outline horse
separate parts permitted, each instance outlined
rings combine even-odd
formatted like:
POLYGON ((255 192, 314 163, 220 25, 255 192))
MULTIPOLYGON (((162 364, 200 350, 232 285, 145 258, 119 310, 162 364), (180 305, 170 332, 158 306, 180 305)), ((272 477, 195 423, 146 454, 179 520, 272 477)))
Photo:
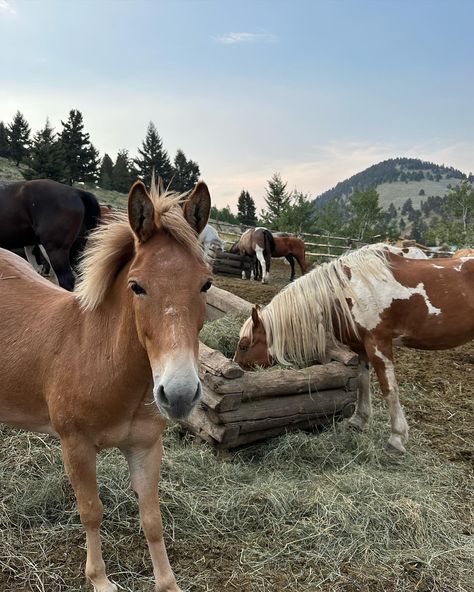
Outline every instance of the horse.
POLYGON ((225 241, 220 238, 218 233, 216 229, 207 223, 204 229, 199 236, 199 240, 203 246, 203 250, 206 258, 208 256, 209 252, 214 245, 218 247, 219 250, 224 250, 225 245, 225 241))
POLYGON ((211 285, 211 271, 205 262, 198 237, 207 222, 210 210, 210 196, 206 184, 199 182, 181 209, 181 195, 168 193, 158 198, 154 189, 149 193, 142 182, 138 181, 131 188, 128 199, 128 214, 117 214, 117 219, 94 230, 81 263, 77 290, 71 293, 42 278, 22 258, 0 248, 0 421, 11 426, 49 434, 60 439, 65 469, 75 493, 81 521, 85 529, 87 553, 85 572, 97 592, 117 592, 117 587, 107 577, 102 556, 99 530, 103 513, 96 482, 96 454, 101 448, 118 447, 128 461, 132 486, 137 494, 141 524, 150 550, 157 592, 180 592, 167 557, 157 493, 162 452, 162 435, 167 419, 184 419, 199 405, 201 390, 198 369, 199 332, 205 320, 206 294, 211 285))
POLYGON ((414 246, 405 247, 401 247, 394 245, 384 243, 387 249, 391 252, 400 256, 413 259, 429 259, 428 255, 421 248, 414 246))
POLYGON ((383 245, 370 245, 318 267, 286 287, 263 309, 254 308, 251 316, 243 325, 234 359, 244 368, 256 365, 267 367, 275 360, 283 364, 294 363, 303 365, 315 360, 326 361, 326 346, 336 340, 350 347, 360 355, 360 383, 356 409, 350 421, 350 426, 361 430, 366 427, 371 415, 369 380, 369 362, 373 366, 383 395, 388 404, 391 420, 391 435, 386 447, 389 452, 403 453, 408 436, 408 427, 399 399, 399 391, 394 368, 393 345, 404 345, 411 348, 432 350, 452 348, 470 341, 474 338, 474 302, 471 295, 474 289, 474 259, 413 260, 393 254, 383 245))
POLYGON ((60 286, 68 290, 73 290, 75 281, 71 266, 71 261, 76 261, 83 249, 89 232, 97 225, 100 218, 99 204, 93 194, 49 179, 40 179, 13 183, 0 189, 0 248, 13 249, 42 245, 60 286))
POLYGON ((277 258, 284 257, 289 262, 291 269, 290 281, 293 281, 295 277, 295 258, 301 270, 301 275, 304 275, 308 270, 305 258, 305 245, 304 241, 290 234, 282 232, 274 232, 272 233, 274 240, 274 247, 271 254, 272 258, 277 258))
MULTIPOLYGON (((247 229, 241 236, 239 240, 233 244, 229 252, 236 253, 245 254, 252 257, 254 262, 251 272, 250 279, 257 279, 258 275, 258 269, 256 266, 257 260, 260 264, 262 269, 262 283, 268 283, 269 277, 271 258, 271 254, 274 249, 275 244, 272 233, 268 230, 262 227, 258 227, 254 229, 247 229)), ((242 279, 246 278, 244 270, 242 272, 242 279)))
POLYGON ((464 258, 467 257, 474 257, 474 249, 470 248, 464 248, 455 252, 452 256, 453 258, 458 259, 464 258))

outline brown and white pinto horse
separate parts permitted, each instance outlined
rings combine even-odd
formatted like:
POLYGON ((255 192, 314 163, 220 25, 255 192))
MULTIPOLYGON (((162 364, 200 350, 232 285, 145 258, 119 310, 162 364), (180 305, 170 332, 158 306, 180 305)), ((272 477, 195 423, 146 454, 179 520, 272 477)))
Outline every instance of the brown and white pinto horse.
POLYGON ((94 231, 82 264, 77 292, 70 293, 43 279, 21 258, 5 250, 0 251, 0 421, 16 427, 50 434, 60 438, 65 468, 75 493, 81 520, 86 532, 87 546, 86 573, 96 592, 116 592, 117 588, 106 576, 99 532, 103 511, 96 483, 96 454, 101 448, 118 447, 128 460, 132 486, 137 493, 141 522, 150 550, 157 592, 179 592, 164 546, 162 523, 157 494, 165 417, 184 419, 196 406, 202 393, 198 373, 198 336, 205 317, 205 293, 212 283, 197 237, 208 221, 211 197, 205 184, 199 182, 181 210, 179 195, 167 194, 158 198, 153 188, 150 195, 141 182, 136 182, 129 193, 128 213, 94 231))
POLYGON ((304 241, 290 234, 282 232, 273 232, 274 246, 272 253, 272 258, 277 258, 284 257, 289 262, 291 269, 290 281, 293 281, 295 277, 295 258, 301 270, 301 275, 304 275, 307 271, 307 266, 305 258, 305 245, 304 241))
POLYGON ((391 419, 391 435, 387 445, 388 451, 405 452, 404 444, 408 437, 408 426, 400 403, 393 358, 393 345, 404 345, 411 348, 434 350, 452 348, 474 339, 474 259, 413 260, 392 254, 381 245, 362 248, 336 260, 318 267, 285 288, 262 310, 255 308, 241 330, 235 360, 245 368, 254 365, 269 366, 274 359, 281 363, 306 364, 311 361, 325 361, 326 344, 335 338, 360 353, 361 379, 356 410, 350 421, 351 425, 359 429, 365 428, 371 415, 368 361, 373 365, 383 394, 387 401, 391 419))
MULTIPOLYGON (((268 283, 269 277, 271 259, 271 255, 274 248, 274 240, 271 232, 264 228, 258 227, 254 229, 249 229, 244 232, 236 243, 230 249, 230 253, 240 253, 240 255, 247 255, 252 257, 255 263, 260 263, 262 270, 262 283, 268 283)), ((259 274, 254 271, 259 268, 257 264, 252 266, 250 280, 259 274)), ((245 272, 242 270, 242 279, 245 279, 245 272)))

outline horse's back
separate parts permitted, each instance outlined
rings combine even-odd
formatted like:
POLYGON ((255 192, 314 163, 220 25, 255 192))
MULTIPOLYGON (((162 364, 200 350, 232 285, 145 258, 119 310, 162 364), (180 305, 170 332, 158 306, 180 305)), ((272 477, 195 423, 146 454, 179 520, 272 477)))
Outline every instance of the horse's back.
POLYGON ((47 280, 37 273, 29 263, 21 257, 6 249, 0 248, 0 298, 4 298, 10 296, 15 295, 15 300, 26 292, 35 291, 46 291, 51 294, 58 293, 65 294, 65 290, 47 280))

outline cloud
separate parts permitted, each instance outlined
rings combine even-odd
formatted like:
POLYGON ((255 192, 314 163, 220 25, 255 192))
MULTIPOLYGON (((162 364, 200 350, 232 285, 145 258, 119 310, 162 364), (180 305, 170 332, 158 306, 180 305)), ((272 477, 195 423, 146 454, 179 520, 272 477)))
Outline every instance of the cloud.
POLYGON ((231 32, 220 36, 216 38, 216 41, 221 44, 253 43, 272 43, 276 41, 276 37, 272 34, 267 32, 254 33, 248 32, 231 32))
POLYGON ((6 14, 17 15, 16 11, 8 0, 0 0, 0 14, 6 14))

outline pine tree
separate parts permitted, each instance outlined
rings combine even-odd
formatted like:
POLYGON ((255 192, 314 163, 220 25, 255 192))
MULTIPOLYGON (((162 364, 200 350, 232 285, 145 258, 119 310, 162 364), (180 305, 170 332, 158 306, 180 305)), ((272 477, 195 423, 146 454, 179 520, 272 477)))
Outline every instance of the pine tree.
POLYGON ((163 180, 165 188, 171 183, 173 175, 173 169, 170 162, 168 154, 163 146, 163 142, 157 131, 152 121, 148 126, 145 139, 142 143, 142 149, 138 148, 139 157, 133 160, 137 168, 137 173, 148 187, 151 183, 152 172, 154 171, 156 177, 160 176, 163 180))
POLYGON ((44 128, 36 133, 33 140, 33 144, 31 149, 28 162, 29 168, 24 175, 26 179, 39 179, 44 178, 59 181, 63 181, 64 177, 64 169, 61 148, 56 138, 56 134, 47 118, 44 128))
POLYGON ((238 200, 238 212, 237 216, 240 223, 247 226, 256 226, 257 222, 256 211, 255 203, 253 199, 250 195, 248 191, 242 190, 238 200))
POLYGON ((0 157, 8 158, 9 156, 9 146, 8 135, 7 130, 3 122, 4 121, 0 121, 0 157))
POLYGON ((182 150, 178 149, 174 160, 173 173, 172 188, 176 191, 182 193, 191 190, 198 181, 200 176, 200 170, 198 164, 192 160, 188 160, 182 150))
POLYGON ((122 150, 117 153, 117 158, 112 171, 112 189, 126 194, 130 189, 133 179, 130 168, 130 162, 127 150, 122 150))
POLYGON ((30 128, 24 116, 18 111, 17 111, 11 124, 9 124, 7 133, 8 135, 9 151, 9 155, 13 160, 17 166, 26 159, 30 145, 30 128))
POLYGON ((66 182, 71 185, 78 181, 94 181, 97 179, 99 163, 99 157, 98 152, 91 143, 89 134, 84 132, 84 126, 82 112, 73 109, 69 113, 69 119, 65 122, 61 121, 63 129, 60 135, 60 143, 64 161, 66 182))
POLYGON ((101 188, 108 190, 112 189, 112 184, 113 162, 109 155, 105 153, 101 163, 99 177, 99 184, 101 188))
POLYGON ((287 183, 284 184, 279 173, 275 173, 270 180, 267 181, 268 187, 266 190, 265 203, 266 201, 266 208, 262 213, 265 223, 271 226, 275 223, 275 220, 290 206, 290 196, 286 189, 287 183))

